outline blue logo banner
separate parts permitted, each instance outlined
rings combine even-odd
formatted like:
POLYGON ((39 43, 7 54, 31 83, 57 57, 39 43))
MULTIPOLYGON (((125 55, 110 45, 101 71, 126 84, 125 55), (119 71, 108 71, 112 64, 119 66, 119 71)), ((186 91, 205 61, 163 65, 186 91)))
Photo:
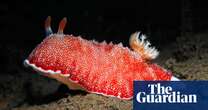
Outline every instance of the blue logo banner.
POLYGON ((136 110, 208 110, 208 81, 134 81, 134 90, 133 105, 133 109, 136 110))

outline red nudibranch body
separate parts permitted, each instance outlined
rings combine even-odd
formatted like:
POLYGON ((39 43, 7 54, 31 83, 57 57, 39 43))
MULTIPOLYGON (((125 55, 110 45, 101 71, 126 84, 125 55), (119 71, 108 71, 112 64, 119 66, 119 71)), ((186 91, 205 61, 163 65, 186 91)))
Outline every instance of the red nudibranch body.
POLYGON ((58 31, 56 34, 52 34, 52 31, 50 25, 51 18, 49 16, 46 20, 45 25, 46 33, 49 35, 36 47, 25 61, 25 65, 29 66, 38 71, 49 77, 56 79, 61 82, 65 84, 72 89, 81 89, 93 93, 101 94, 107 96, 112 96, 117 97, 121 99, 132 99, 133 95, 133 81, 136 80, 178 80, 168 71, 155 64, 150 63, 150 60, 156 58, 158 54, 158 52, 154 47, 150 47, 150 43, 147 41, 145 41, 145 35, 141 35, 137 32, 131 35, 129 42, 132 49, 131 51, 128 47, 123 47, 122 44, 114 44, 110 43, 108 44, 104 42, 100 43, 93 41, 86 40, 72 35, 67 35, 63 34, 63 30, 65 26, 66 22, 66 17, 60 22, 58 31))

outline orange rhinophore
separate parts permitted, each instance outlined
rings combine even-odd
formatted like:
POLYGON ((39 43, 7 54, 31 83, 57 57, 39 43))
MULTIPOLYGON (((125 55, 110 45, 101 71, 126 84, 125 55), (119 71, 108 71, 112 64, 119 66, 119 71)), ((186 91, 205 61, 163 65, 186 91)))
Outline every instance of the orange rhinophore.
POLYGON ((131 35, 129 42, 132 49, 131 51, 128 47, 123 47, 122 43, 118 44, 108 44, 104 42, 100 43, 93 41, 86 40, 78 36, 69 35, 63 34, 63 30, 67 21, 65 17, 60 23, 57 33, 53 34, 50 25, 51 19, 52 18, 48 17, 45 22, 45 26, 47 37, 36 47, 25 61, 25 65, 30 67, 46 76, 56 79, 61 82, 67 85, 71 89, 80 89, 85 90, 91 93, 95 93, 100 94, 107 96, 112 96, 117 97, 121 99, 132 99, 133 95, 133 81, 136 80, 178 80, 168 71, 157 65, 149 61, 157 57, 159 53, 154 47, 150 47, 150 42, 145 40, 146 39, 145 35, 140 34, 140 32, 137 32, 131 35))

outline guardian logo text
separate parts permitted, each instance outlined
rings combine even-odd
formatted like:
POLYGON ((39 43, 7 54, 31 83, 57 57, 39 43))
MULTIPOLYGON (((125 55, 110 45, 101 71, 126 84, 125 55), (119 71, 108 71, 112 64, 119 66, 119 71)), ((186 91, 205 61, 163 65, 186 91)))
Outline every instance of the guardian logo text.
POLYGON ((151 90, 150 91, 150 94, 148 94, 145 92, 141 92, 137 93, 136 98, 136 100, 140 103, 197 103, 197 95, 195 94, 184 94, 179 91, 174 91, 172 87, 170 86, 161 86, 161 84, 159 83, 155 84, 148 84, 147 89, 151 90))
POLYGON ((134 89, 133 106, 133 110, 207 110, 208 100, 208 81, 134 81, 134 89))

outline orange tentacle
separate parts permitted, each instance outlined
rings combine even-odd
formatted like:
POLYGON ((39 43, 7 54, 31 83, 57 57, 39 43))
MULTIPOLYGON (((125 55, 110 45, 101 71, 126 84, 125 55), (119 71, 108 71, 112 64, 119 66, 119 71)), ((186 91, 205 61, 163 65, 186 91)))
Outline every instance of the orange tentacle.
POLYGON ((67 22, 67 18, 65 17, 60 21, 58 30, 58 34, 63 34, 63 31, 65 27, 67 22))

